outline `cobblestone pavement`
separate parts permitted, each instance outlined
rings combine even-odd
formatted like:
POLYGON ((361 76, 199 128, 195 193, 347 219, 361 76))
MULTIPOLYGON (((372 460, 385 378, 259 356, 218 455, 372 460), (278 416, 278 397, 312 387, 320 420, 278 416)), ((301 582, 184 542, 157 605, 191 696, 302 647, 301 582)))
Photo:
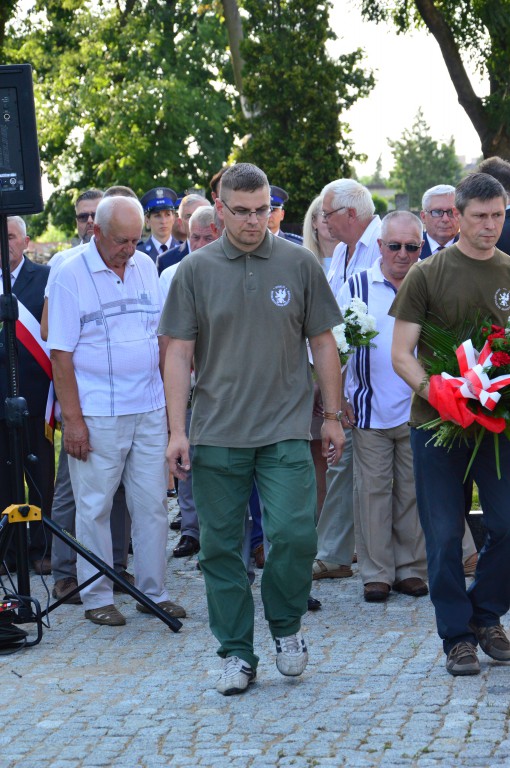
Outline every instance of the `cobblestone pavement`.
MULTIPOLYGON (((96 766, 135 768, 205 766, 217 768, 358 767, 428 766, 483 768, 510 765, 510 670, 480 653, 482 672, 478 677, 454 678, 447 674, 428 598, 415 599, 393 593, 385 605, 363 603, 360 577, 314 582, 313 594, 324 603, 321 611, 304 616, 303 628, 310 649, 310 662, 302 678, 282 678, 274 664, 274 648, 262 612, 258 573, 254 588, 256 611, 256 648, 261 658, 256 684, 243 696, 223 697, 214 688, 221 662, 215 654, 216 644, 209 631, 203 581, 194 558, 174 560, 170 553, 179 536, 169 532, 168 585, 172 599, 185 606, 189 616, 177 635, 155 618, 138 613, 131 598, 122 595, 116 602, 129 623, 119 628, 97 626, 84 619, 82 606, 64 605, 50 615, 51 628, 45 630, 40 645, 0 659, 2 716, 0 732, 0 768, 89 768, 96 766)), ((39 577, 32 577, 33 596, 45 599, 39 577)))

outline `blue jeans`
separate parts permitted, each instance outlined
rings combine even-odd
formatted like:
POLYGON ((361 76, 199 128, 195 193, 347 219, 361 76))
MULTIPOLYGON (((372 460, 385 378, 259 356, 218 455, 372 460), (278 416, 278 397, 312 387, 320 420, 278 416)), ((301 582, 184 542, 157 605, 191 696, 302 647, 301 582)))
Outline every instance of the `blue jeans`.
POLYGON ((474 581, 466 592, 462 558, 462 539, 465 527, 465 501, 463 480, 473 449, 473 441, 456 443, 449 451, 442 447, 434 447, 431 441, 432 432, 412 428, 411 438, 419 515, 426 541, 430 594, 435 609, 438 632, 446 654, 458 641, 465 640, 476 644, 475 636, 468 626, 470 622, 480 626, 495 626, 510 607, 510 442, 503 434, 499 439, 501 479, 497 479, 493 435, 487 433, 481 443, 471 471, 474 480, 478 486, 487 534, 485 543, 480 553, 474 581))

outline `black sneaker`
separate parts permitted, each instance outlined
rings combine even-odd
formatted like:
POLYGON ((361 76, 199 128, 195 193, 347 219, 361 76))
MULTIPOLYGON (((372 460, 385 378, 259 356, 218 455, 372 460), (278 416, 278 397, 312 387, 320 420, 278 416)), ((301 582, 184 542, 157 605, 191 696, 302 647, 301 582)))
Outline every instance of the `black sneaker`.
POLYGON ((491 626, 487 627, 470 624, 470 627, 476 636, 479 644, 482 649, 487 655, 496 660, 503 661, 510 661, 510 642, 501 624, 491 626))
POLYGON ((475 675, 480 673, 480 665, 477 655, 476 648, 473 644, 466 641, 461 641, 452 647, 447 656, 446 664, 446 668, 449 673, 454 676, 475 675))

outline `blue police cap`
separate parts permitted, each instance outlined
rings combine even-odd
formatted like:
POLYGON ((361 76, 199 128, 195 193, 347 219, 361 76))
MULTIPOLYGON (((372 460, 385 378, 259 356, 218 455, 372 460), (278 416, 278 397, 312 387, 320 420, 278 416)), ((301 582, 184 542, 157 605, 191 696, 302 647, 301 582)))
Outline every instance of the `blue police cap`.
POLYGON ((276 207, 283 208, 284 204, 288 201, 289 197, 288 193, 283 189, 277 186, 270 185, 270 203, 272 207, 276 207))
POLYGON ((146 213, 150 213, 156 210, 175 210, 176 202, 178 197, 176 192, 170 188, 162 187, 158 187, 150 190, 144 194, 140 201, 145 212, 146 213))

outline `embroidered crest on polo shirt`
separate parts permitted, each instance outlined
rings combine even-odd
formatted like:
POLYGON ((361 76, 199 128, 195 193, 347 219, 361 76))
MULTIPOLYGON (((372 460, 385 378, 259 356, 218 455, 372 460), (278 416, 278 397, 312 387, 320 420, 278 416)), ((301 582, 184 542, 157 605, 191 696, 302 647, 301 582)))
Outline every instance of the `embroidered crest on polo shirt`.
POLYGON ((288 305, 290 301, 291 297, 291 292, 285 285, 279 285, 274 287, 271 291, 271 300, 276 306, 283 307, 288 305))
POLYGON ((495 303, 498 308, 502 310, 506 310, 510 309, 510 290, 505 288, 496 290, 495 297, 495 303))

